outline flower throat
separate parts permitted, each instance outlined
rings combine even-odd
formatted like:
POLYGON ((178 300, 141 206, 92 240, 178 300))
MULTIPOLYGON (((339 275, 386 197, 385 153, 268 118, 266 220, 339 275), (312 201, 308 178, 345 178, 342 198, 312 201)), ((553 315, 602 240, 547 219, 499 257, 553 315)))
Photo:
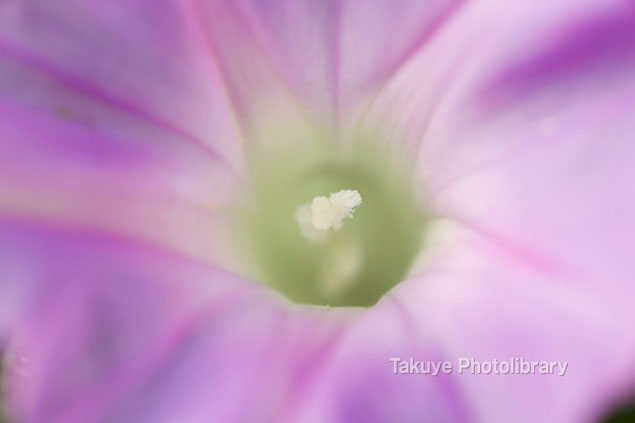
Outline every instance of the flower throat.
POLYGON ((250 157, 250 186, 240 214, 245 249, 254 268, 254 278, 267 284, 294 302, 330 306, 371 306, 405 277, 414 258, 420 250, 424 219, 414 197, 410 179, 397 159, 371 139, 359 139, 349 143, 347 148, 336 149, 319 139, 309 144, 288 143, 285 147, 254 152, 250 157))

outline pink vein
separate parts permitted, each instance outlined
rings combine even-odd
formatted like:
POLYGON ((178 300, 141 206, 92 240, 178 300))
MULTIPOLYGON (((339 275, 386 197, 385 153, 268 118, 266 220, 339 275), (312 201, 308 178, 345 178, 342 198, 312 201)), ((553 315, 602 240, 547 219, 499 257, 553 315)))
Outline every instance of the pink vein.
POLYGON ((61 69, 19 46, 13 45, 5 40, 0 40, 0 52, 9 57, 59 82, 67 87, 111 108, 124 112, 167 132, 189 141, 202 148, 218 162, 234 173, 236 173, 235 169, 203 140, 163 118, 120 98, 116 97, 85 81, 66 73, 61 69))
POLYGON ((439 32, 439 30, 447 24, 468 1, 463 0, 454 1, 431 25, 425 27, 414 41, 394 63, 386 68, 365 84, 369 88, 380 85, 384 85, 385 82, 390 80, 395 73, 400 69, 431 39, 439 32))

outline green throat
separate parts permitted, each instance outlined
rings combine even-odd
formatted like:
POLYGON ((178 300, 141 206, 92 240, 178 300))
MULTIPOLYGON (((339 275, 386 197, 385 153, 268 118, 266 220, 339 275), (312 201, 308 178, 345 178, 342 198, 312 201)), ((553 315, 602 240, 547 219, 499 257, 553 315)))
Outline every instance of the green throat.
POLYGON ((414 196, 411 178, 404 165, 384 144, 379 144, 371 137, 359 136, 338 149, 319 138, 305 143, 291 143, 271 149, 253 149, 249 157, 250 183, 241 202, 238 227, 242 228, 242 250, 247 252, 255 271, 255 279, 262 281, 294 302, 330 306, 371 306, 404 278, 421 247, 425 218, 414 196), (325 231, 322 217, 331 219, 339 213, 349 214, 325 231), (361 204, 352 199, 338 200, 337 195, 355 195, 361 196, 361 204), (341 201, 353 201, 354 209, 340 206, 341 201), (317 228, 311 226, 311 208, 317 228), (304 212, 304 224, 298 216, 299 212, 304 212), (329 197, 334 205, 331 211, 329 197))

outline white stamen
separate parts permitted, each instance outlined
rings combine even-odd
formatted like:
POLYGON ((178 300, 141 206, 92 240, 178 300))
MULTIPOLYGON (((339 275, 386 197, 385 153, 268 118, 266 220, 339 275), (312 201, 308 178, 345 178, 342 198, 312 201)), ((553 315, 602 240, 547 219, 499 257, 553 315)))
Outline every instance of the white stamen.
POLYGON ((308 204, 299 207, 296 211, 295 218, 300 228, 302 235, 313 242, 323 242, 326 238, 326 232, 331 228, 338 231, 343 225, 344 218, 352 218, 356 207, 360 205, 362 201, 361 196, 357 190, 342 190, 330 195, 329 198, 322 196, 315 197, 309 206, 308 204))

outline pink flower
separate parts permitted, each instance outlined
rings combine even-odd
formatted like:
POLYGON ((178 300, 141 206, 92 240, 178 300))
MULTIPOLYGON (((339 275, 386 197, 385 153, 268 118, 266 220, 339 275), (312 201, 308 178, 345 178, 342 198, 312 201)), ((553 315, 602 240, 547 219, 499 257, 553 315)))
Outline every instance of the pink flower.
MULTIPOLYGON (((635 376, 634 284, 635 196, 635 5, 629 0, 494 1, 414 0, 170 0, 64 1, 0 0, 0 345, 5 353, 5 402, 9 415, 19 422, 422 422, 576 422, 598 420, 627 395, 635 376), (329 178, 358 164, 378 180, 374 194, 360 188, 361 206, 343 222, 343 248, 330 256, 334 243, 293 248, 288 240, 302 233, 280 202, 301 206, 292 190, 308 162, 324 160, 329 178), (567 363, 566 374, 459 374, 458 365, 463 359, 485 362, 518 360, 567 363), (327 252, 314 262, 317 269, 340 269, 341 250, 351 265, 328 279, 351 284, 349 294, 311 291, 318 271, 295 283, 293 269, 307 270, 303 249, 327 252), (408 373, 421 370, 423 364, 450 362, 455 371, 434 376, 399 372, 397 363, 408 361, 408 373), (400 178, 383 183, 395 171, 393 154, 416 189, 411 205, 400 178), (272 266, 268 274, 246 257, 242 234, 256 245, 254 254, 272 266), (419 228, 414 204, 422 205, 423 247, 413 251, 419 228), (242 221, 243 206, 254 199, 247 185, 264 195, 242 221), (373 159, 345 149, 360 140, 373 159), (384 268, 391 277, 407 270, 404 280, 382 296, 397 280, 383 278, 384 268), (370 288, 363 283, 374 280, 391 285, 370 288), (370 307, 323 307, 327 304, 370 307)), ((315 196, 358 187, 341 186, 315 196)))

